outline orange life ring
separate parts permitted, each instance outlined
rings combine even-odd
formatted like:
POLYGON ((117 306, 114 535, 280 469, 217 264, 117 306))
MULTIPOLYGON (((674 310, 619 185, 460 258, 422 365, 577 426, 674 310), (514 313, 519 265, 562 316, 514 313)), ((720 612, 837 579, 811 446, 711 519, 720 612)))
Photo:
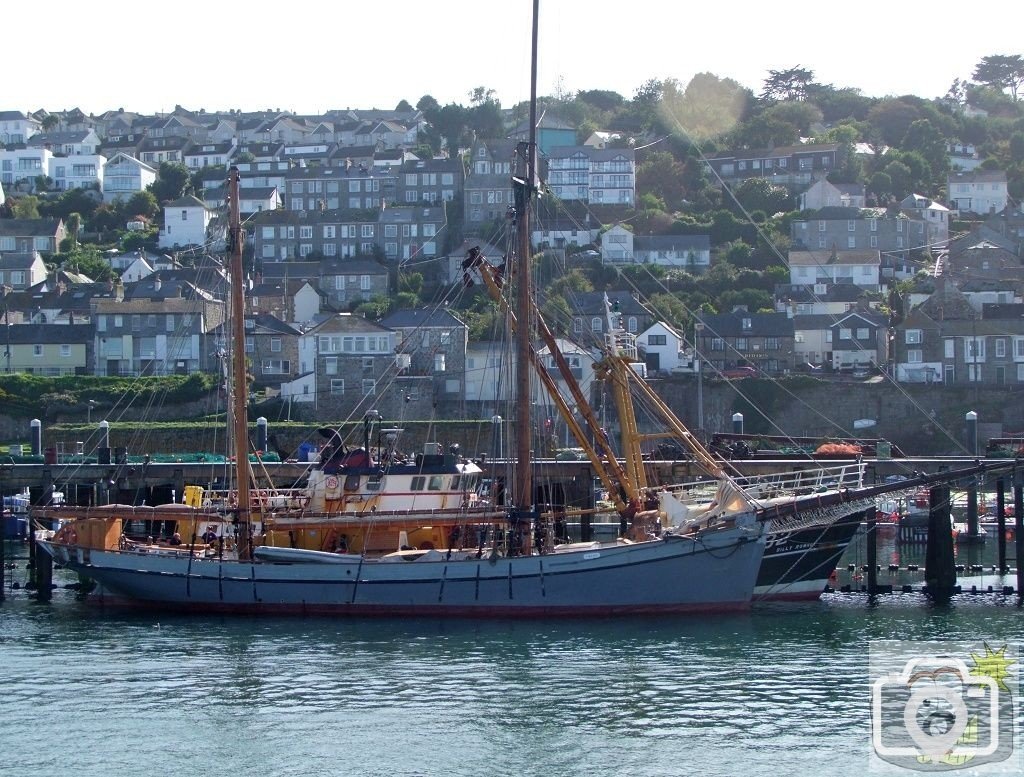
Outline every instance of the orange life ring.
POLYGON ((325 484, 328 489, 337 489, 339 485, 339 479, 335 476, 331 475, 326 478, 325 484))

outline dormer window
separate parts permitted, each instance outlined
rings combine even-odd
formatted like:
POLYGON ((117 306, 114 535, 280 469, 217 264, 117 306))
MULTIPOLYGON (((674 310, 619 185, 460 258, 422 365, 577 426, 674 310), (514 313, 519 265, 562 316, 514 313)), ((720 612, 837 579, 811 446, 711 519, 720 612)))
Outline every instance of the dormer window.
POLYGON ((748 330, 752 328, 752 320, 749 318, 742 318, 742 327, 744 330, 748 330))

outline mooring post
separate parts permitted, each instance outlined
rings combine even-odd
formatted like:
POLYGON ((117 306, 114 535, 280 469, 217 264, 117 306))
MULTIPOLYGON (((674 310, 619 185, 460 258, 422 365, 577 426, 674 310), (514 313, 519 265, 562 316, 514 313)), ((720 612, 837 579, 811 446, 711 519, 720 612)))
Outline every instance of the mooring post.
POLYGON ((978 500, 978 483, 976 478, 972 478, 968 483, 967 494, 967 534, 971 541, 977 540, 979 535, 978 500))
POLYGON ((877 513, 875 509, 870 509, 866 511, 866 524, 867 528, 866 539, 867 591, 869 595, 875 595, 878 591, 877 580, 877 540, 876 523, 877 513))
POLYGON ((98 425, 99 438, 97 448, 97 463, 103 465, 111 465, 111 453, 109 431, 110 423, 106 420, 102 420, 98 425))
POLYGON ((1018 597, 1024 596, 1024 474, 1019 470, 1015 470, 1014 477, 1015 549, 1016 583, 1016 588, 1018 597))
POLYGON ((732 423, 733 433, 738 434, 743 434, 744 422, 744 415, 738 412, 733 414, 732 419, 732 423))
POLYGON ((37 419, 32 419, 30 422, 30 434, 31 456, 41 456, 42 454, 41 420, 37 419))
POLYGON ((37 590, 36 595, 38 601, 50 601, 52 594, 52 556, 46 552, 42 552, 37 555, 35 570, 35 577, 37 590))
POLYGON ((996 492, 997 528, 998 536, 998 563, 999 575, 1007 574, 1006 543, 1005 497, 1005 479, 1001 477, 996 480, 995 486, 996 492))
POLYGON ((256 420, 257 430, 257 450, 266 454, 268 442, 268 418, 261 416, 256 420))
POLYGON ((950 485, 943 484, 931 487, 929 494, 929 520, 925 560, 926 566, 926 584, 928 593, 934 597, 942 598, 947 597, 954 592, 956 583, 956 574, 950 516, 950 485))

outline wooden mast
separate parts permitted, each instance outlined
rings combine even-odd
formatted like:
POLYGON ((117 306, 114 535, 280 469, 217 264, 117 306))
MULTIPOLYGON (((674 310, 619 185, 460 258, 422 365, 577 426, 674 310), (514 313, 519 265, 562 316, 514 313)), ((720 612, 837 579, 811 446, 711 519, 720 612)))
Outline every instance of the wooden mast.
POLYGON ((230 411, 232 415, 236 467, 237 517, 236 540, 239 558, 249 557, 251 524, 250 507, 250 485, 248 453, 249 444, 247 415, 248 389, 245 350, 245 310, 244 277, 242 258, 243 250, 243 236, 240 217, 240 176, 238 168, 233 166, 229 171, 228 190, 229 220, 228 243, 229 261, 230 299, 228 311, 232 341, 230 345, 232 376, 230 411))
POLYGON ((536 177, 536 110, 537 56, 539 0, 534 0, 533 8, 530 105, 528 142, 518 144, 516 169, 513 179, 518 233, 517 264, 514 269, 517 283, 516 314, 519 325, 516 329, 516 425, 518 429, 516 450, 518 466, 516 474, 515 507, 529 512, 534 504, 531 451, 532 433, 530 377, 531 373, 532 325, 531 252, 529 223, 529 214, 536 177))

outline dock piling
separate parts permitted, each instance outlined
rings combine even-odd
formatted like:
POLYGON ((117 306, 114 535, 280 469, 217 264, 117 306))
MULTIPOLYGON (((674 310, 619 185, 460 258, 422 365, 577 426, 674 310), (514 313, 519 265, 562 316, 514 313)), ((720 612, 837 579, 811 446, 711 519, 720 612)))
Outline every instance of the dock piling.
POLYGON ((867 590, 869 595, 873 595, 878 592, 877 577, 878 566, 877 565, 877 541, 876 522, 877 514, 875 509, 869 509, 865 514, 867 530, 866 535, 867 590))
POLYGON ((1024 597, 1024 474, 1019 470, 1015 470, 1014 475, 1015 548, 1016 586, 1019 599, 1024 597))
POLYGON ((956 576, 953 540, 950 519, 950 487, 946 485, 931 486, 929 493, 929 521, 926 550, 926 584, 929 594, 935 598, 946 598, 954 592, 956 584, 956 576))
POLYGON ((1007 567, 1006 527, 1005 510, 1005 478, 998 478, 996 481, 996 502, 997 522, 998 544, 998 567, 1000 575, 1004 574, 1007 567))

